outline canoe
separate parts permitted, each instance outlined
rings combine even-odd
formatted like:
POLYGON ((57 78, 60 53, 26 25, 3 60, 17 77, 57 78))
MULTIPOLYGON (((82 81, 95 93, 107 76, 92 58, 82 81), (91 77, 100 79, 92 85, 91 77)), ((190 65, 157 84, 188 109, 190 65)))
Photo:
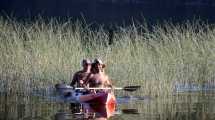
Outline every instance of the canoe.
POLYGON ((78 92, 75 90, 71 89, 71 86, 63 84, 60 84, 55 86, 57 91, 68 101, 68 100, 75 101, 81 103, 86 103, 103 104, 116 104, 116 99, 114 93, 112 91, 104 92, 104 91, 102 92, 86 94, 81 94, 83 93, 78 92))
POLYGON ((92 103, 97 104, 105 104, 109 105, 117 103, 116 102, 116 100, 114 94, 111 92, 100 92, 93 94, 81 95, 79 98, 80 102, 92 103))
POLYGON ((112 117, 110 116, 114 116, 116 108, 116 104, 109 104, 101 105, 97 105, 86 103, 83 104, 79 103, 71 103, 70 106, 70 111, 62 112, 64 111, 59 112, 56 114, 55 115, 55 119, 58 120, 75 119, 102 119, 107 118, 105 119, 112 117))
POLYGON ((92 104, 83 104, 83 111, 89 113, 87 114, 92 113, 96 113, 97 115, 97 117, 108 118, 114 115, 116 107, 116 103, 112 103, 110 104, 100 105, 96 104, 98 105, 92 104))

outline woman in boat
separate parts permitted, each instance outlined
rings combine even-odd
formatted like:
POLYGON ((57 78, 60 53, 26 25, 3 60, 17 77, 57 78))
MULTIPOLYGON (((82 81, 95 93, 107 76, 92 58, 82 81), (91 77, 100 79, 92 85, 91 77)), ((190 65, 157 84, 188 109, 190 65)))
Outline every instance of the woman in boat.
POLYGON ((93 75, 91 76, 90 77, 87 82, 86 84, 88 84, 90 88, 91 87, 104 88, 108 87, 112 87, 112 84, 110 80, 109 79, 108 75, 106 75, 104 69, 107 66, 101 61, 103 60, 97 59, 96 58, 92 64, 92 66, 91 71, 93 75))
POLYGON ((75 87, 76 84, 76 87, 84 87, 84 82, 88 79, 90 78, 91 74, 91 61, 88 59, 83 59, 82 61, 82 65, 83 69, 79 71, 74 74, 73 78, 71 78, 72 80, 70 85, 73 87, 75 87))

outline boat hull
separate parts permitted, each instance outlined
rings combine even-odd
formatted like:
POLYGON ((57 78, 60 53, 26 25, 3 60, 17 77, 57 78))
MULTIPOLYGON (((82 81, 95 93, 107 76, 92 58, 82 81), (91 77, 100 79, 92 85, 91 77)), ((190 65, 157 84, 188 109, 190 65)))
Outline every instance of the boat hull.
POLYGON ((79 92, 74 91, 76 90, 71 89, 71 87, 67 85, 63 84, 61 84, 57 86, 56 89, 62 97, 63 96, 68 102, 68 100, 71 101, 81 103, 85 103, 102 104, 116 104, 116 99, 114 93, 111 91, 104 92, 104 91, 96 93, 95 93, 86 94, 84 95, 79 92))
POLYGON ((82 96, 80 98, 81 101, 84 102, 98 104, 109 104, 107 105, 112 104, 116 104, 116 100, 114 94, 110 92, 98 92, 100 93, 92 94, 87 95, 88 98, 89 95, 89 98, 85 99, 86 98, 85 96, 83 100, 82 98, 81 100, 82 96))
POLYGON ((83 104, 83 108, 85 112, 86 111, 89 113, 97 113, 98 117, 108 118, 112 116, 113 116, 114 113, 116 108, 116 103, 112 103, 110 104, 101 104, 103 105, 95 104, 97 105, 93 104, 83 104), (89 105, 90 107, 87 106, 89 105))

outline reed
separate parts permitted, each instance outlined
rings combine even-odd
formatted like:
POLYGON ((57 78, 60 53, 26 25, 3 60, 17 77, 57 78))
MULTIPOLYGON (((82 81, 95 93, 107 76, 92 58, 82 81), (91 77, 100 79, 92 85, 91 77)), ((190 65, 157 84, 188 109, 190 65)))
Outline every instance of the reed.
POLYGON ((92 29, 90 25, 83 23, 79 21, 75 22, 69 21, 61 23, 57 20, 53 19, 48 22, 42 19, 35 22, 19 22, 15 20, 0 18, 0 19, 0 76, 1 82, 0 87, 2 91, 10 92, 15 91, 22 91, 24 92, 47 87, 63 81, 69 84, 71 75, 76 71, 80 69, 80 61, 84 58, 94 58, 99 57, 103 59, 107 65, 106 71, 116 86, 137 85, 143 85, 142 91, 135 94, 146 94, 160 96, 171 94, 174 88, 174 83, 178 82, 183 83, 196 83, 200 84, 207 83, 214 83, 215 63, 214 64, 215 54, 215 28, 211 25, 202 23, 198 21, 188 22, 178 25, 167 23, 161 26, 157 25, 149 29, 146 23, 138 25, 134 24, 128 27, 124 27, 116 26, 119 28, 114 33, 113 39, 114 43, 108 46, 108 32, 101 26, 98 30, 92 29))

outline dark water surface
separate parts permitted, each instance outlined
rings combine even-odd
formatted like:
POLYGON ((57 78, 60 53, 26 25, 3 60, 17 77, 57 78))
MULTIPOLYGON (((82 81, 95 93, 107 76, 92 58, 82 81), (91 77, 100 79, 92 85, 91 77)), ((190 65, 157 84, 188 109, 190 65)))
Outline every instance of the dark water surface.
POLYGON ((101 120, 109 119, 110 120, 172 120, 215 120, 215 97, 214 93, 206 94, 196 92, 194 93, 184 93, 176 94, 166 97, 160 97, 138 96, 125 96, 117 95, 117 99, 118 103, 114 112, 111 117, 107 118, 101 116, 101 113, 84 113, 80 110, 80 106, 78 105, 71 104, 60 99, 60 97, 53 95, 42 95, 40 96, 36 95, 32 95, 26 96, 22 94, 0 94, 0 120, 80 120, 89 118, 101 120))

